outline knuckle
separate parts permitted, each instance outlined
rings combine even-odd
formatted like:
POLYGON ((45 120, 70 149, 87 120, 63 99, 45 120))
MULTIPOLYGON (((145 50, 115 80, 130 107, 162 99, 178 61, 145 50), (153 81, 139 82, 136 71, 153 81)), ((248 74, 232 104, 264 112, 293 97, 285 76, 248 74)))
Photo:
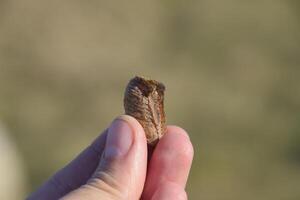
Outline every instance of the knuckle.
POLYGON ((101 192, 104 192, 109 195, 118 199, 121 199, 121 187, 119 183, 108 173, 102 171, 94 174, 94 176, 89 180, 88 181, 86 185, 91 188, 97 190, 101 192))

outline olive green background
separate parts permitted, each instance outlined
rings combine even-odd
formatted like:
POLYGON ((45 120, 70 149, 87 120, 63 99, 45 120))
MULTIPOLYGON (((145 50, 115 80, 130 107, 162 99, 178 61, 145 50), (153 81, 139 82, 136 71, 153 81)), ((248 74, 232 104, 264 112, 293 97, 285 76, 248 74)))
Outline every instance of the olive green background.
POLYGON ((37 0, 0 0, 0 118, 7 128, 21 153, 27 178, 27 192, 34 190, 48 177, 74 157, 98 135, 118 115, 123 113, 123 93, 128 80, 137 74, 153 78, 164 82, 167 88, 165 102, 168 123, 179 125, 189 132, 195 150, 194 160, 187 188, 190 199, 217 200, 300 200, 300 53, 300 2, 295 0, 282 1, 278 0, 231 0, 223 1, 211 0, 189 1, 170 0, 158 1, 111 1, 91 0, 87 1, 37 0))

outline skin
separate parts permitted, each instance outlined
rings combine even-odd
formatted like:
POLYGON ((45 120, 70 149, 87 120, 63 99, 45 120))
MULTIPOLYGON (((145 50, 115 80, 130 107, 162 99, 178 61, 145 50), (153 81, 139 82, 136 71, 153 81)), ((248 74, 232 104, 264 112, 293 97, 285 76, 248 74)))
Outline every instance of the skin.
POLYGON ((165 134, 158 143, 152 155, 151 159, 147 162, 147 144, 144 131, 142 127, 136 119, 127 115, 123 115, 116 118, 107 130, 106 130, 88 147, 72 161, 66 166, 55 174, 27 199, 32 200, 42 199, 47 200, 53 199, 74 200, 84 199, 91 200, 101 199, 105 200, 126 199, 139 200, 165 200, 169 199, 180 200, 188 199, 185 191, 185 187, 192 162, 193 154, 193 148, 187 133, 182 129, 176 126, 168 126, 165 134), (130 137, 125 136, 130 133, 130 137), (119 139, 124 136, 122 140, 119 139), (115 148, 108 148, 113 146, 115 148))

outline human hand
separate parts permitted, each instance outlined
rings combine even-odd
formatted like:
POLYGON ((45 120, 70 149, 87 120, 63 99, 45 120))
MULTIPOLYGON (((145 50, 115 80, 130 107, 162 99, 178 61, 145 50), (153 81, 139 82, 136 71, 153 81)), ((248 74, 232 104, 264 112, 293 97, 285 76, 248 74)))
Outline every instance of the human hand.
POLYGON ((147 200, 164 200, 168 199, 177 200, 183 200, 187 199, 185 187, 192 161, 193 155, 193 147, 186 132, 181 128, 174 126, 168 126, 165 134, 158 143, 147 166, 147 144, 143 128, 136 119, 127 115, 122 115, 114 120, 108 129, 103 132, 97 139, 69 164, 54 175, 27 199, 34 200, 40 199, 47 200, 59 199, 66 200, 77 200, 81 199, 92 200, 101 199, 110 200, 121 199, 136 200, 140 199, 147 200))

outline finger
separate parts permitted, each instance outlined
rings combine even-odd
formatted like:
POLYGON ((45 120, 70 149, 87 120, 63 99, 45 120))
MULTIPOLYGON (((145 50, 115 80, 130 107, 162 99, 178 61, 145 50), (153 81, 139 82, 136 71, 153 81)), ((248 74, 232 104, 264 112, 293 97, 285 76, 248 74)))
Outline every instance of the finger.
POLYGON ((159 185, 152 198, 150 199, 153 200, 171 200, 169 199, 176 200, 185 200, 187 199, 187 195, 183 187, 178 185, 178 184, 170 182, 166 182, 160 185, 159 185))
POLYGON ((95 141, 66 166, 55 174, 39 188, 36 192, 31 195, 28 199, 32 200, 39 199, 50 200, 57 199, 86 183, 89 178, 91 177, 98 165, 102 153, 105 145, 107 130, 105 130, 95 141))
POLYGON ((184 190, 186 184, 192 161, 193 155, 193 148, 189 138, 186 132, 182 129, 178 127, 174 126, 169 126, 165 135, 161 139, 157 145, 154 151, 148 167, 147 179, 143 193, 143 199, 147 200, 152 198, 153 194, 158 190, 160 186, 165 184, 170 183, 176 184, 184 190))
POLYGON ((72 199, 76 198, 81 199, 103 199, 107 198, 122 199, 138 199, 140 198, 145 180, 147 163, 147 145, 144 131, 138 121, 132 117, 124 115, 114 120, 108 131, 107 139, 104 152, 98 167, 92 177, 87 184, 72 192, 62 199, 72 199))

